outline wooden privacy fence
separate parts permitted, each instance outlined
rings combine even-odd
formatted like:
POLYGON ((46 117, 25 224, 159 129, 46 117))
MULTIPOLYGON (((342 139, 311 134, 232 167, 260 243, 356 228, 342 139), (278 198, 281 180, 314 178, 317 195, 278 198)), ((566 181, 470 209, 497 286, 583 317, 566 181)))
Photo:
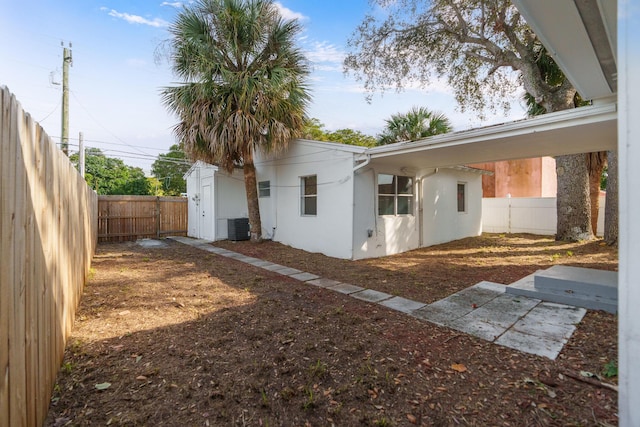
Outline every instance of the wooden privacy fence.
POLYGON ((66 340, 71 331, 76 310, 95 248, 97 233, 97 195, 86 184, 66 157, 55 145, 43 130, 22 108, 7 88, 0 87, 0 426, 40 426, 44 424, 58 368, 62 362, 66 340))
POLYGON ((128 196, 99 196, 98 203, 98 241, 116 241, 135 240, 139 238, 158 238, 173 235, 186 235, 188 229, 187 218, 187 199, 183 197, 128 196))

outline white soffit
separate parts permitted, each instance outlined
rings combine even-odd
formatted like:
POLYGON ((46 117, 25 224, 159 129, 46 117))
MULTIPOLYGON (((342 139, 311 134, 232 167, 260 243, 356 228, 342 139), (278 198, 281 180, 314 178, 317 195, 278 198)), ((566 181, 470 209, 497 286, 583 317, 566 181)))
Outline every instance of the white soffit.
POLYGON ((610 97, 616 93, 615 76, 615 44, 616 24, 615 17, 617 9, 615 0, 513 0, 514 4, 542 42, 547 48, 549 52, 584 99, 596 99, 610 97), (610 74, 607 81, 603 68, 610 74), (603 43, 607 49, 602 48, 603 43))
POLYGON ((506 160, 613 150, 617 149, 617 114, 616 103, 567 110, 543 115, 534 118, 481 128, 439 135, 419 141, 399 143, 373 148, 367 151, 373 163, 401 168, 405 167, 417 169, 506 160))

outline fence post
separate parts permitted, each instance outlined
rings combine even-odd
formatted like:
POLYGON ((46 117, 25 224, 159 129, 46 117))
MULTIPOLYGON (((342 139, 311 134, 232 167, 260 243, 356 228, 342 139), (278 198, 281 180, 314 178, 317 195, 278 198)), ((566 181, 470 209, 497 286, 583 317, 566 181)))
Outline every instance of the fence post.
POLYGON ((507 194, 508 202, 508 224, 507 233, 510 234, 511 234, 511 223, 512 211, 511 198, 511 194, 509 193, 507 194))
POLYGON ((161 234, 160 231, 161 222, 160 219, 161 212, 160 211, 160 198, 158 195, 156 198, 156 235, 159 240, 161 234))

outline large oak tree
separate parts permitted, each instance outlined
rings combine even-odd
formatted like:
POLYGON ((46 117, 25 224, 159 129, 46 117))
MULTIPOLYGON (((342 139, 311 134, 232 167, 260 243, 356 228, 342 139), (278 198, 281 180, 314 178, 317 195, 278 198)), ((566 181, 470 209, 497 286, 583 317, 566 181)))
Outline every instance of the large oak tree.
MULTIPOLYGON (((537 62, 540 58, 540 43, 510 0, 372 0, 379 8, 372 14, 368 15, 358 27, 350 41, 351 53, 345 58, 345 68, 356 73, 367 89, 373 91, 392 87, 401 88, 409 82, 418 82, 427 86, 434 78, 444 78, 453 89, 456 98, 463 111, 468 108, 481 112, 487 109, 508 108, 506 100, 521 86, 549 113, 572 108, 576 90, 566 78, 552 84, 545 79, 537 62)), ((556 156, 558 183, 558 221, 556 238, 562 240, 579 240, 593 238, 589 205, 589 177, 586 156, 582 154, 556 156)))

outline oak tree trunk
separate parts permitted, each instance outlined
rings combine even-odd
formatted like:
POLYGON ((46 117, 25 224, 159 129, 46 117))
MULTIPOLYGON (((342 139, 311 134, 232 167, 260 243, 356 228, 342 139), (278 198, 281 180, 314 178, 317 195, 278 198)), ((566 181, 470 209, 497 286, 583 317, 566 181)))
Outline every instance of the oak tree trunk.
POLYGON ((250 146, 243 154, 243 160, 244 164, 243 168, 248 210, 250 230, 250 238, 251 242, 262 242, 262 237, 261 232, 262 230, 259 205, 255 166, 253 162, 253 156, 252 149, 250 146))
POLYGON ((599 210, 600 206, 599 201, 600 196, 602 172, 606 163, 606 152, 588 153, 589 158, 588 163, 590 195, 591 209, 591 224, 594 235, 597 234, 597 227, 599 215, 599 210))
POLYGON ((616 150, 607 152, 608 160, 606 196, 604 233, 604 241, 611 246, 617 246, 618 242, 618 175, 617 154, 616 150))
POLYGON ((566 155, 556 157, 557 187, 557 229, 556 240, 571 241, 589 240, 593 238, 593 233, 591 225, 591 216, 589 194, 589 175, 587 165, 587 158, 584 154, 566 155))

